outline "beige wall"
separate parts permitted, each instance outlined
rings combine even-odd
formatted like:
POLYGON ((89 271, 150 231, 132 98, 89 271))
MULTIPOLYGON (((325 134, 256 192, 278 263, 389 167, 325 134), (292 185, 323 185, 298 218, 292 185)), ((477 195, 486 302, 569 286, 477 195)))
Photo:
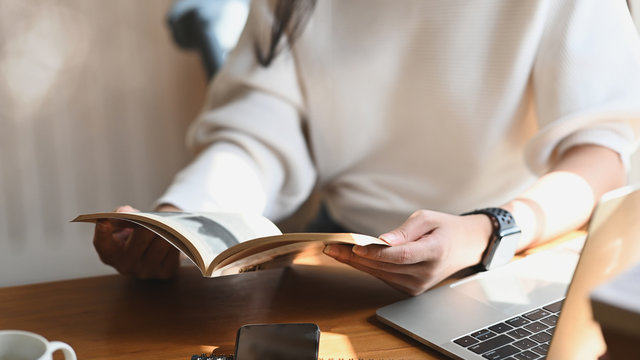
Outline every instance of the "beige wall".
POLYGON ((120 204, 129 203, 146 210, 169 182, 173 174, 189 160, 183 140, 186 127, 200 108, 204 97, 205 79, 198 55, 181 51, 175 47, 164 21, 171 0, 134 1, 128 0, 0 0, 0 286, 98 274, 112 271, 100 262, 92 246, 92 226, 85 224, 70 224, 69 220, 82 212, 109 210, 120 204))

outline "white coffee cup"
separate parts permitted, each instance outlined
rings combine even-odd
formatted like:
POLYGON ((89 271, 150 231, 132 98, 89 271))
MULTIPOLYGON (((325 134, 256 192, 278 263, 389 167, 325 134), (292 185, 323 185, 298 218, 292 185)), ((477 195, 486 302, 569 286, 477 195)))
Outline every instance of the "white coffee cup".
POLYGON ((58 341, 50 341, 39 335, 31 332, 18 330, 0 330, 0 360, 51 360, 53 352, 60 350, 63 352, 65 360, 76 360, 76 355, 74 351, 68 344, 58 341))

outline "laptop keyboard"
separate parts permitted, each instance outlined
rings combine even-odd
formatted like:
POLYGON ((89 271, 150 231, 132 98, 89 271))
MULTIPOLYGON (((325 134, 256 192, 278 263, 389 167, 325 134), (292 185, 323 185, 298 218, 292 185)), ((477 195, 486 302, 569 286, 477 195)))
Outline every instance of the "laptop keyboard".
POLYGON ((484 328, 454 340, 453 342, 487 359, 496 360, 500 359, 517 360, 527 360, 544 358, 548 351, 551 338, 557 322, 558 316, 563 300, 561 300, 533 310, 500 323, 484 328))

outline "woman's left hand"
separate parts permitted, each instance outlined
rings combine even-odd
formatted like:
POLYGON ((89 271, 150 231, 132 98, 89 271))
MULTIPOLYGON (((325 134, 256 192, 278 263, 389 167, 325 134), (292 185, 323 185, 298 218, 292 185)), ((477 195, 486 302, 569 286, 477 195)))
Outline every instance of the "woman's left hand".
POLYGON ((458 271, 479 263, 486 247, 492 230, 491 222, 488 216, 482 215, 457 216, 428 210, 419 210, 414 213, 399 227, 387 233, 380 235, 381 239, 393 245, 389 247, 377 245, 362 246, 328 245, 323 252, 339 261, 377 277, 395 288, 412 295, 418 295, 458 271))

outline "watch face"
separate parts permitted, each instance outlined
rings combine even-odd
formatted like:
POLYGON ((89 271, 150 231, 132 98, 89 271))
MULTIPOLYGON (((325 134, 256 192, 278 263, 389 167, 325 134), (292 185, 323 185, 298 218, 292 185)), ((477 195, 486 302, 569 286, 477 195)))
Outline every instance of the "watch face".
POLYGON ((503 238, 507 236, 517 235, 521 234, 521 231, 519 227, 515 225, 512 226, 508 228, 503 228, 499 229, 499 236, 503 238))
POLYGON ((462 215, 481 214, 487 215, 491 220, 493 228, 493 233, 482 259, 482 264, 486 270, 508 263, 513 257, 517 249, 517 245, 521 235, 521 231, 510 212, 501 208, 485 208, 466 213, 462 215))
POLYGON ((500 238, 496 237, 490 246, 483 262, 484 265, 487 270, 503 265, 511 261, 516 252, 521 233, 518 231, 500 238))

